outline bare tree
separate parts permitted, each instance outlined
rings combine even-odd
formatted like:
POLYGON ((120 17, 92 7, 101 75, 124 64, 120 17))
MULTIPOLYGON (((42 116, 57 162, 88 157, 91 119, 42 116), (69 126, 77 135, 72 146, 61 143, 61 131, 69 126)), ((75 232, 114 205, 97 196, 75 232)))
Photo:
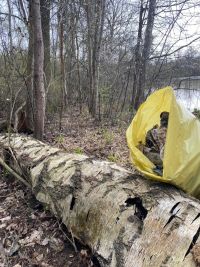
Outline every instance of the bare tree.
POLYGON ((50 52, 50 0, 40 0, 41 16, 42 29, 44 48, 44 64, 45 82, 45 86, 47 90, 50 81, 51 75, 51 71, 50 52))
MULTIPOLYGON (((60 120, 65 112, 75 105, 79 105, 80 111, 82 106, 87 105, 92 116, 96 118, 108 118, 113 121, 120 116, 126 116, 130 106, 136 109, 149 93, 156 88, 171 83, 173 75, 186 75, 192 72, 189 68, 176 70, 175 65, 181 63, 174 58, 183 58, 186 47, 192 47, 194 43, 199 43, 200 34, 185 31, 190 22, 194 22, 195 16, 192 12, 198 12, 198 3, 194 0, 151 0, 145 1, 113 0, 109 1, 103 0, 64 0, 60 1, 40 0, 40 4, 43 40, 44 44, 44 85, 48 92, 48 112, 51 113, 60 111, 60 120), (51 27, 51 39, 49 32, 51 27), (51 65, 53 75, 51 76, 51 65)), ((0 5, 0 84, 4 95, 0 99, 2 105, 6 105, 8 110, 12 109, 16 94, 20 88, 22 94, 18 94, 14 110, 26 100, 26 106, 27 122, 31 124, 33 111, 35 106, 35 91, 33 97, 33 52, 34 36, 33 21, 34 17, 31 7, 33 1, 19 0, 1 0, 0 5), (6 97, 9 101, 5 101, 6 97)), ((192 71, 193 74, 199 71, 192 71)))
POLYGON ((61 130, 61 124, 64 107, 66 106, 66 86, 65 75, 65 71, 64 52, 64 26, 63 15, 63 11, 61 8, 58 14, 58 18, 59 34, 59 48, 60 66, 60 96, 61 94, 60 101, 60 107, 59 130, 61 130))
MULTIPOLYGON (((34 54, 33 47, 34 42, 33 29, 33 14, 32 1, 30 1, 29 4, 29 11, 28 30, 29 35, 28 50, 27 60, 26 83, 26 90, 27 88, 26 97, 26 113, 28 127, 31 128, 29 129, 33 128, 33 52, 34 54)), ((23 4, 21 0, 21 6, 23 7, 23 4)), ((24 8, 22 8, 23 11, 24 8)))
POLYGON ((141 60, 139 60, 139 52, 141 40, 142 32, 142 25, 140 25, 144 22, 142 20, 143 4, 142 0, 141 0, 140 15, 138 34, 138 38, 135 55, 136 57, 134 80, 133 91, 134 97, 134 101, 132 104, 136 110, 139 106, 144 100, 144 93, 145 87, 146 71, 147 63, 149 58, 150 52, 152 45, 152 35, 154 23, 156 4, 156 0, 149 0, 147 22, 145 33, 143 48, 141 54, 141 60))
POLYGON ((89 99, 88 103, 90 112, 93 116, 97 116, 99 94, 98 90, 99 68, 99 64, 101 44, 103 32, 105 13, 105 8, 106 0, 95 1, 87 0, 87 2, 85 6, 86 10, 87 19, 88 35, 87 45, 88 51, 88 65, 89 87, 89 99))
POLYGON ((9 29, 8 35, 9 37, 9 48, 11 52, 13 47, 12 28, 12 13, 10 0, 7 0, 8 12, 9 29))
POLYGON ((142 55, 141 57, 142 41, 142 34, 144 23, 144 14, 145 10, 143 0, 141 0, 140 4, 139 21, 137 37, 137 42, 135 47, 134 60, 134 65, 133 84, 133 88, 131 105, 131 109, 135 107, 135 103, 136 99, 140 94, 139 90, 141 80, 140 76, 141 70, 141 63, 142 55))
POLYGON ((44 53, 43 40, 41 22, 40 4, 40 0, 32 0, 33 19, 34 41, 34 74, 33 78, 34 98, 34 135, 37 139, 42 140, 43 138, 44 129, 45 109, 45 97, 44 82, 43 75, 44 53))

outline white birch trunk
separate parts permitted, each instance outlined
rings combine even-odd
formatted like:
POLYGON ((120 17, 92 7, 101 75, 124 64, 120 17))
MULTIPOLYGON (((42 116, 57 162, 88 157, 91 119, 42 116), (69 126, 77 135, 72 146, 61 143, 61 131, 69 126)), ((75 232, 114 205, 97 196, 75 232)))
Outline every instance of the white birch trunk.
MULTIPOLYGON (((50 146, 26 136, 12 135, 10 139, 10 144, 20 166, 21 171, 11 155, 7 160, 10 166, 20 173, 24 173, 26 178, 31 184, 33 192, 38 200, 42 202, 55 216, 61 218, 68 229, 72 231, 73 235, 90 247, 102 266, 129 267, 144 267, 155 266, 180 267, 184 266, 191 267, 196 266, 191 252, 194 245, 199 243, 200 223, 200 202, 169 185, 153 182, 143 178, 136 173, 132 173, 110 162, 102 161, 82 155, 74 154, 67 154, 61 150, 50 146)), ((8 138, 0 135, 0 146, 4 153, 9 147, 8 138)))

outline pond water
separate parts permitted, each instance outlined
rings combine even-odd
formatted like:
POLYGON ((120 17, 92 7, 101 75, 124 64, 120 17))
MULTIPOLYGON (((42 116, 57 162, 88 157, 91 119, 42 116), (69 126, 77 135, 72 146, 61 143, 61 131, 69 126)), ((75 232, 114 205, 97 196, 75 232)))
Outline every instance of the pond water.
POLYGON ((178 101, 182 103, 185 107, 191 111, 193 111, 195 108, 200 109, 200 90, 193 90, 177 89, 179 90, 175 90, 175 94, 178 101))

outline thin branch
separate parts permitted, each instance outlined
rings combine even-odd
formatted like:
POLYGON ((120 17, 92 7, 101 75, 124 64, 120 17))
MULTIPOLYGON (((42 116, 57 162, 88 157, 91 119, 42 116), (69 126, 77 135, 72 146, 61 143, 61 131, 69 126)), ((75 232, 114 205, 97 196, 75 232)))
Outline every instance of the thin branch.
POLYGON ((194 39, 190 42, 186 44, 181 46, 173 51, 172 52, 161 55, 155 56, 150 57, 149 60, 151 60, 163 57, 167 57, 174 54, 175 53, 186 47, 190 45, 196 41, 200 39, 200 36, 194 39))
MULTIPOLYGON (((24 22, 24 19, 23 19, 16 15, 12 14, 11 15, 11 16, 20 20, 24 22)), ((9 13, 1 12, 0 11, 0 15, 2 15, 9 16, 10 14, 9 13)))
POLYGON ((29 188, 31 189, 31 185, 23 178, 11 168, 7 165, 1 157, 0 158, 0 165, 2 165, 2 167, 3 167, 11 174, 17 179, 20 181, 29 188))

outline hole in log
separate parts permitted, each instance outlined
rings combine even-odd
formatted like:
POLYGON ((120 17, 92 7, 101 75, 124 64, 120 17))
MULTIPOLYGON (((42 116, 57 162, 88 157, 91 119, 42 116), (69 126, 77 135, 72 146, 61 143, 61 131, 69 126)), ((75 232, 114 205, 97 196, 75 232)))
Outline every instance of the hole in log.
POLYGON ((94 267, 101 267, 101 266, 96 256, 93 255, 91 258, 92 263, 96 266, 94 267))
POLYGON ((75 203, 76 199, 73 195, 70 206, 70 210, 73 210, 75 203))
POLYGON ((38 201, 34 195, 32 193, 28 199, 28 204, 31 209, 39 211, 43 211, 44 209, 42 203, 38 201))
POLYGON ((170 213, 172 214, 164 226, 164 229, 176 216, 177 218, 176 214, 181 210, 179 208, 174 214, 174 211, 180 203, 181 202, 178 202, 171 208, 170 213))
POLYGON ((125 202, 127 207, 134 206, 136 207, 135 212, 134 216, 135 214, 140 220, 144 220, 146 217, 148 213, 147 209, 143 206, 142 201, 142 199, 138 197, 134 197, 136 198, 128 198, 125 202))
POLYGON ((198 213, 196 217, 193 219, 192 223, 200 217, 200 213, 198 213))
POLYGON ((167 222, 164 226, 164 229, 176 216, 176 214, 172 214, 174 215, 171 215, 167 222))
POLYGON ((173 215, 173 213, 176 208, 180 203, 181 202, 177 202, 172 208, 170 211, 170 213, 172 213, 173 215))
POLYGON ((196 243, 197 240, 200 234, 200 227, 199 227, 196 233, 193 238, 191 243, 185 255, 184 260, 185 258, 190 252, 196 243))

